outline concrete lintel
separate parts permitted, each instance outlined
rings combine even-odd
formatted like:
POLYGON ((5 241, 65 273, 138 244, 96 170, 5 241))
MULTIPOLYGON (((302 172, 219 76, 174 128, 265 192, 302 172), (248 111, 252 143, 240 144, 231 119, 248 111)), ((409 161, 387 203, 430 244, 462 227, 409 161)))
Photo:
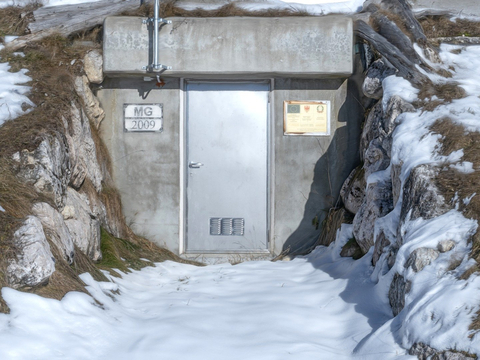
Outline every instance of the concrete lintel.
MULTIPOLYGON (((175 77, 239 78, 246 76, 253 78, 288 77, 311 78, 339 76, 346 77, 352 73, 353 61, 353 34, 351 18, 340 15, 317 17, 293 17, 271 18, 249 17, 207 18, 170 18, 172 24, 162 26, 160 30, 159 43, 159 59, 162 64, 172 66, 172 70, 166 71, 161 75, 175 77)), ((142 68, 152 62, 152 31, 149 25, 143 24, 141 17, 110 17, 105 20, 104 31, 104 72, 110 76, 126 76, 130 75, 149 76, 142 68)))

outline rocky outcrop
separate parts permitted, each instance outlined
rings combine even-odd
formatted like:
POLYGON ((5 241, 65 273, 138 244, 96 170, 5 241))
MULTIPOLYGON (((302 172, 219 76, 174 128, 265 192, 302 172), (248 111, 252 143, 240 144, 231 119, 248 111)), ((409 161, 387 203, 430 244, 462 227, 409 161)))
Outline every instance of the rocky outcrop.
POLYGON ((429 248, 418 248, 411 253, 408 259, 405 264, 405 268, 411 267, 413 271, 418 272, 422 270, 439 256, 439 251, 429 248))
POLYGON ((366 181, 365 180, 364 170, 361 165, 353 170, 345 181, 341 189, 340 194, 342 200, 346 209, 353 214, 356 214, 360 208, 364 198, 365 194, 366 181))
POLYGON ((405 280, 403 276, 396 273, 391 283, 388 295, 393 314, 396 317, 403 309, 405 305, 405 294, 409 292, 411 287, 411 283, 405 280))
POLYGON ((35 203, 32 209, 33 214, 40 220, 44 231, 47 238, 50 239, 64 257, 64 258, 69 264, 73 263, 75 254, 73 240, 61 214, 55 209, 47 203, 35 203))
POLYGON ((67 189, 66 203, 62 213, 66 225, 70 233, 75 244, 83 252, 92 260, 96 261, 100 260, 102 256, 100 248, 100 222, 97 217, 93 214, 89 206, 86 196, 79 193, 71 188, 67 189))
POLYGON ((90 180, 99 193, 102 188, 102 182, 103 178, 101 170, 97 160, 96 147, 92 137, 89 121, 83 110, 78 108, 75 103, 71 103, 71 109, 70 124, 64 117, 63 119, 66 132, 66 136, 68 144, 70 150, 69 155, 72 169, 72 173, 69 185, 76 189, 80 188, 86 177, 90 180))
POLYGON ((13 241, 18 251, 17 257, 11 261, 7 269, 8 284, 14 288, 26 287, 33 287, 47 283, 55 268, 55 261, 48 243, 40 221, 36 216, 28 216, 19 229, 13 234, 13 241))
POLYGON ((88 79, 90 83, 98 84, 102 83, 104 78, 103 71, 103 58, 101 54, 98 50, 91 50, 85 55, 84 60, 84 69, 88 79))
POLYGON ((353 223, 353 233, 357 242, 362 249, 363 253, 367 253, 374 244, 374 231, 375 221, 379 218, 384 216, 390 212, 393 208, 393 201, 391 187, 391 182, 386 181, 377 183, 369 184, 367 188, 363 203, 354 218, 353 223))
POLYGON ((409 355, 416 355, 419 360, 476 360, 477 358, 476 356, 463 353, 456 351, 451 350, 439 351, 431 347, 426 344, 420 342, 418 343, 414 343, 409 350, 409 355))
POLYGON ((368 69, 366 73, 362 88, 364 95, 370 98, 379 100, 383 95, 383 90, 382 81, 388 76, 395 74, 396 70, 386 59, 380 58, 372 63, 368 69))
POLYGON ((98 129, 101 122, 105 116, 103 109, 101 108, 98 99, 94 95, 89 85, 89 81, 87 76, 78 76, 75 81, 75 90, 78 95, 82 100, 87 117, 89 118, 97 129, 98 129))
POLYGON ((26 183, 33 186, 36 191, 41 194, 52 200, 58 208, 63 208, 65 191, 70 179, 70 162, 68 149, 65 143, 64 138, 59 132, 54 135, 44 135, 44 139, 37 148, 33 151, 24 150, 13 155, 13 159, 17 162, 18 176, 26 183))

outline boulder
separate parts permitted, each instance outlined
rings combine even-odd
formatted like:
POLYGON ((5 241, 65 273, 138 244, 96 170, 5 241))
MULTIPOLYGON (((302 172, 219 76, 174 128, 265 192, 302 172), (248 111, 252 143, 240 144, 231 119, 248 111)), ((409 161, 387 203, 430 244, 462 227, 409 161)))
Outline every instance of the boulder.
POLYGON ((70 126, 65 118, 63 119, 66 132, 67 141, 70 151, 69 153, 72 166, 72 173, 69 185, 76 189, 80 188, 86 177, 90 180, 99 193, 102 188, 102 184, 103 176, 97 159, 95 142, 92 137, 90 125, 89 121, 83 110, 78 108, 72 101, 71 107, 70 126))
POLYGON ((406 101, 398 95, 394 95, 389 98, 387 103, 386 108, 384 112, 383 122, 382 126, 386 134, 391 134, 397 125, 396 119, 403 113, 408 112, 414 112, 415 108, 412 104, 406 101))
POLYGON ((61 214, 47 203, 36 203, 32 208, 33 213, 41 222, 45 234, 55 245, 68 263, 72 264, 74 260, 74 247, 73 240, 61 214))
POLYGON ((101 53, 97 50, 91 50, 85 55, 84 60, 84 69, 90 83, 98 84, 102 83, 104 78, 103 73, 103 58, 101 53))
POLYGON ((396 273, 391 283, 388 295, 390 304, 392 309, 393 315, 396 316, 402 311, 405 305, 405 295, 410 291, 411 287, 411 283, 405 280, 403 276, 396 273))
POLYGON ((316 246, 320 245, 329 246, 332 242, 336 240, 337 231, 341 226, 341 224, 351 224, 354 216, 343 208, 339 209, 330 209, 325 219, 322 223, 321 233, 315 245, 316 246))
POLYGON ((368 252, 369 248, 374 245, 374 234, 375 220, 388 214, 393 208, 392 190, 390 181, 384 181, 386 182, 381 182, 369 184, 362 204, 353 221, 353 233, 357 242, 364 253, 368 252))
POLYGON ((400 177, 401 173, 401 170, 403 163, 399 164, 396 164, 391 162, 391 170, 392 190, 393 200, 393 204, 395 207, 400 197, 402 188, 402 182, 400 177))
POLYGON ((386 248, 390 246, 391 242, 388 240, 383 231, 380 231, 375 240, 374 248, 374 252, 372 258, 372 265, 375 266, 378 261, 386 248))
POLYGON ((383 118, 382 101, 378 101, 373 107, 370 111, 365 121, 360 140, 360 157, 363 162, 365 157, 365 153, 369 146, 370 142, 374 139, 379 137, 381 133, 382 127, 382 116, 383 118))
POLYGON ((441 253, 443 253, 447 252, 451 250, 455 247, 456 243, 452 240, 442 240, 444 241, 440 241, 437 246, 437 250, 441 253))
POLYGON ((46 284, 55 270, 55 261, 44 233, 41 222, 36 216, 28 216, 20 228, 14 234, 13 241, 19 252, 16 259, 11 260, 7 270, 7 277, 9 285, 15 288, 26 287, 24 286, 32 287, 46 284))
POLYGON ((384 58, 380 58, 372 63, 372 65, 368 68, 362 87, 363 92, 365 96, 371 98, 376 99, 380 99, 383 95, 383 88, 382 83, 385 78, 396 73, 396 69, 384 58))
POLYGON ((351 257, 355 260, 361 258, 364 254, 362 250, 354 238, 352 238, 343 246, 341 251, 340 254, 341 257, 351 257))
POLYGON ((340 194, 342 200, 346 209, 353 214, 357 213, 363 201, 365 194, 366 183, 364 174, 364 170, 362 166, 359 166, 353 170, 345 181, 341 189, 340 194))
POLYGON ((100 261, 102 256, 100 248, 100 222, 92 212, 88 204, 88 201, 84 195, 80 194, 72 188, 68 187, 67 192, 66 203, 62 213, 66 225, 72 237, 74 244, 91 259, 95 261, 100 261))
POLYGON ((105 116, 103 109, 100 107, 100 103, 91 90, 89 86, 89 82, 87 76, 78 76, 75 81, 75 90, 78 95, 82 100, 87 117, 91 120, 95 127, 98 129, 101 122, 105 116))
POLYGON ((405 223, 406 219, 414 220, 418 218, 429 219, 442 215, 450 210, 451 206, 447 205, 444 198, 434 183, 437 172, 434 166, 428 165, 420 165, 412 170, 405 184, 403 191, 403 197, 400 218, 401 224, 405 223))
POLYGON ((366 182, 369 176, 375 172, 387 169, 390 163, 390 159, 389 155, 382 142, 380 138, 376 138, 371 141, 364 155, 364 177, 366 182))
POLYGON ((428 265, 433 261, 439 257, 439 251, 429 248, 418 248, 411 253, 408 259, 405 264, 405 268, 412 267, 413 271, 417 272, 422 271, 424 267, 428 265))
POLYGON ((69 155, 64 138, 61 134, 56 133, 56 136, 50 135, 43 135, 44 139, 34 151, 23 150, 14 154, 13 158, 17 163, 18 176, 26 183, 32 185, 35 190, 53 201, 58 208, 63 208, 65 199, 64 196, 67 185, 70 181, 71 171, 69 155))

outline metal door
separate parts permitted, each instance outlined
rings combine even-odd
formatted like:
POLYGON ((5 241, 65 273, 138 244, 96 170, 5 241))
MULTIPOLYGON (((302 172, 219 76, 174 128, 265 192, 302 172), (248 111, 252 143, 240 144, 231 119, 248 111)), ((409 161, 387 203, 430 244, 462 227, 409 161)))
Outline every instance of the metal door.
POLYGON ((186 198, 187 205, 186 234, 186 251, 192 253, 223 253, 265 251, 267 247, 267 218, 268 132, 268 105, 269 83, 228 83, 188 82, 187 87, 187 114, 186 198))

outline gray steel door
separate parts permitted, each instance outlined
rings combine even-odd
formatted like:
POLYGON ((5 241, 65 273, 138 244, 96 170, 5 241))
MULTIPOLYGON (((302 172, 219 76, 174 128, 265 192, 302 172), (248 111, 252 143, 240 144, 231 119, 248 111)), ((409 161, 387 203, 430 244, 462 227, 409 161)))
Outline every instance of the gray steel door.
POLYGON ((267 250, 267 185, 268 163, 267 159, 268 137, 268 103, 269 85, 265 83, 208 83, 188 82, 187 87, 187 168, 186 175, 187 197, 186 252, 213 253, 246 252, 267 250))

